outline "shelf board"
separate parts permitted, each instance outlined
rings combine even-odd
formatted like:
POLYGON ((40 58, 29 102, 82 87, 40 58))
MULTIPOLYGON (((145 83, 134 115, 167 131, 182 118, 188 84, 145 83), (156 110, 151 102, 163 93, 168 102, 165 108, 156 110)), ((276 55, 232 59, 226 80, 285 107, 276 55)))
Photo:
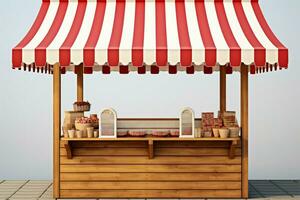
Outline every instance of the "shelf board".
POLYGON ((240 140, 239 136, 238 138, 223 138, 225 139, 219 138, 188 138, 170 137, 122 137, 118 138, 61 138, 62 141, 150 141, 148 140, 157 141, 221 141, 227 142, 234 141, 238 141, 240 140))
POLYGON ((236 138, 224 138, 226 139, 218 138, 193 138, 163 137, 139 137, 141 138, 133 137, 124 137, 120 138, 61 138, 62 141, 64 141, 64 146, 66 150, 68 159, 72 159, 73 155, 72 147, 72 143, 85 141, 87 142, 96 141, 100 142, 105 141, 144 141, 148 143, 148 155, 149 159, 153 159, 155 157, 154 152, 154 142, 165 141, 200 141, 198 142, 205 141, 226 142, 230 143, 228 150, 228 157, 232 160, 235 156, 235 147, 237 146, 238 142, 240 139, 240 137, 236 138))

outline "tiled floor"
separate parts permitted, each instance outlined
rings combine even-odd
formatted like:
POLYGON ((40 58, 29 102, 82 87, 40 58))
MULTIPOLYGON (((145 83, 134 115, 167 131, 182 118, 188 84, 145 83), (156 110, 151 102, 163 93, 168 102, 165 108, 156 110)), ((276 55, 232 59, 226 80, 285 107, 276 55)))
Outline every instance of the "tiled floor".
MULTIPOLYGON (((0 200, 52 200, 52 185, 51 181, 34 181, 30 180, 22 181, 6 181, 0 180, 0 200)), ((256 180, 254 181, 250 181, 249 188, 250 198, 258 200, 259 199, 300 199, 300 181, 282 180, 278 181, 274 180, 256 180)))

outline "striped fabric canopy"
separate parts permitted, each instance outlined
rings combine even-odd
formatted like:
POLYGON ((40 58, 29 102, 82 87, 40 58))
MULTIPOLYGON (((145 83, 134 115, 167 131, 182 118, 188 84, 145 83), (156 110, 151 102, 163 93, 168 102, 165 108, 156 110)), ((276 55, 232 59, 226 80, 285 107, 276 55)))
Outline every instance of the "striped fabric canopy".
POLYGON ((287 68, 288 64, 288 50, 276 37, 266 22, 257 0, 109 0, 43 0, 40 11, 33 25, 26 36, 12 51, 13 68, 32 67, 39 69, 48 68, 59 62, 63 69, 71 69, 78 65, 83 64, 86 72, 101 70, 105 73, 116 70, 126 74, 130 70, 145 73, 148 69, 153 73, 158 73, 161 69, 175 74, 178 69, 193 73, 196 70, 203 70, 209 73, 221 66, 225 65, 233 70, 238 69, 243 64, 251 66, 251 72, 255 73, 257 69, 287 68))

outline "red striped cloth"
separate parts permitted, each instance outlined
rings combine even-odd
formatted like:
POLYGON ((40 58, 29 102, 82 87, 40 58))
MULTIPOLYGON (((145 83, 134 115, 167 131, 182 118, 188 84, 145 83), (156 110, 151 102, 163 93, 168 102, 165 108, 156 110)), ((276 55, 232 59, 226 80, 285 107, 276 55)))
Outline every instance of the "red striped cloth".
POLYGON ((13 50, 12 55, 13 67, 18 68, 24 65, 33 64, 37 67, 43 67, 47 64, 52 65, 59 62, 62 67, 82 64, 89 69, 84 71, 102 70, 104 74, 116 70, 124 73, 133 70, 143 73, 149 70, 154 74, 163 69, 175 74, 178 70, 184 70, 190 73, 200 69, 208 73, 214 71, 212 67, 228 65, 234 69, 239 67, 242 63, 251 66, 251 72, 255 73, 257 68, 269 65, 277 65, 282 68, 288 68, 288 50, 276 37, 266 22, 257 0, 124 0, 44 0, 36 20, 26 36, 13 50))

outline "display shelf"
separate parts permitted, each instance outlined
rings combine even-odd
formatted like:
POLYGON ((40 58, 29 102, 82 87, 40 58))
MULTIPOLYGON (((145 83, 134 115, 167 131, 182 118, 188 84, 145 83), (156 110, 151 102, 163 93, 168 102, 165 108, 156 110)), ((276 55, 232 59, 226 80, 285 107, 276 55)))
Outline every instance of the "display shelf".
POLYGON ((118 138, 61 138, 61 140, 66 141, 146 141, 150 140, 155 141, 222 141, 226 142, 231 141, 238 141, 241 139, 239 138, 212 138, 188 138, 170 137, 122 137, 118 138))
POLYGON ((235 158, 235 149, 238 144, 240 140, 240 138, 209 138, 190 138, 168 137, 122 137, 120 138, 61 138, 62 141, 64 141, 64 146, 66 150, 67 154, 67 158, 72 159, 73 156, 72 151, 72 143, 76 142, 93 141, 99 142, 112 141, 143 141, 148 143, 148 155, 149 159, 153 159, 155 157, 154 152, 154 148, 155 142, 164 141, 199 141, 199 142, 204 141, 224 142, 228 142, 229 144, 228 152, 228 156, 231 160, 235 158))

